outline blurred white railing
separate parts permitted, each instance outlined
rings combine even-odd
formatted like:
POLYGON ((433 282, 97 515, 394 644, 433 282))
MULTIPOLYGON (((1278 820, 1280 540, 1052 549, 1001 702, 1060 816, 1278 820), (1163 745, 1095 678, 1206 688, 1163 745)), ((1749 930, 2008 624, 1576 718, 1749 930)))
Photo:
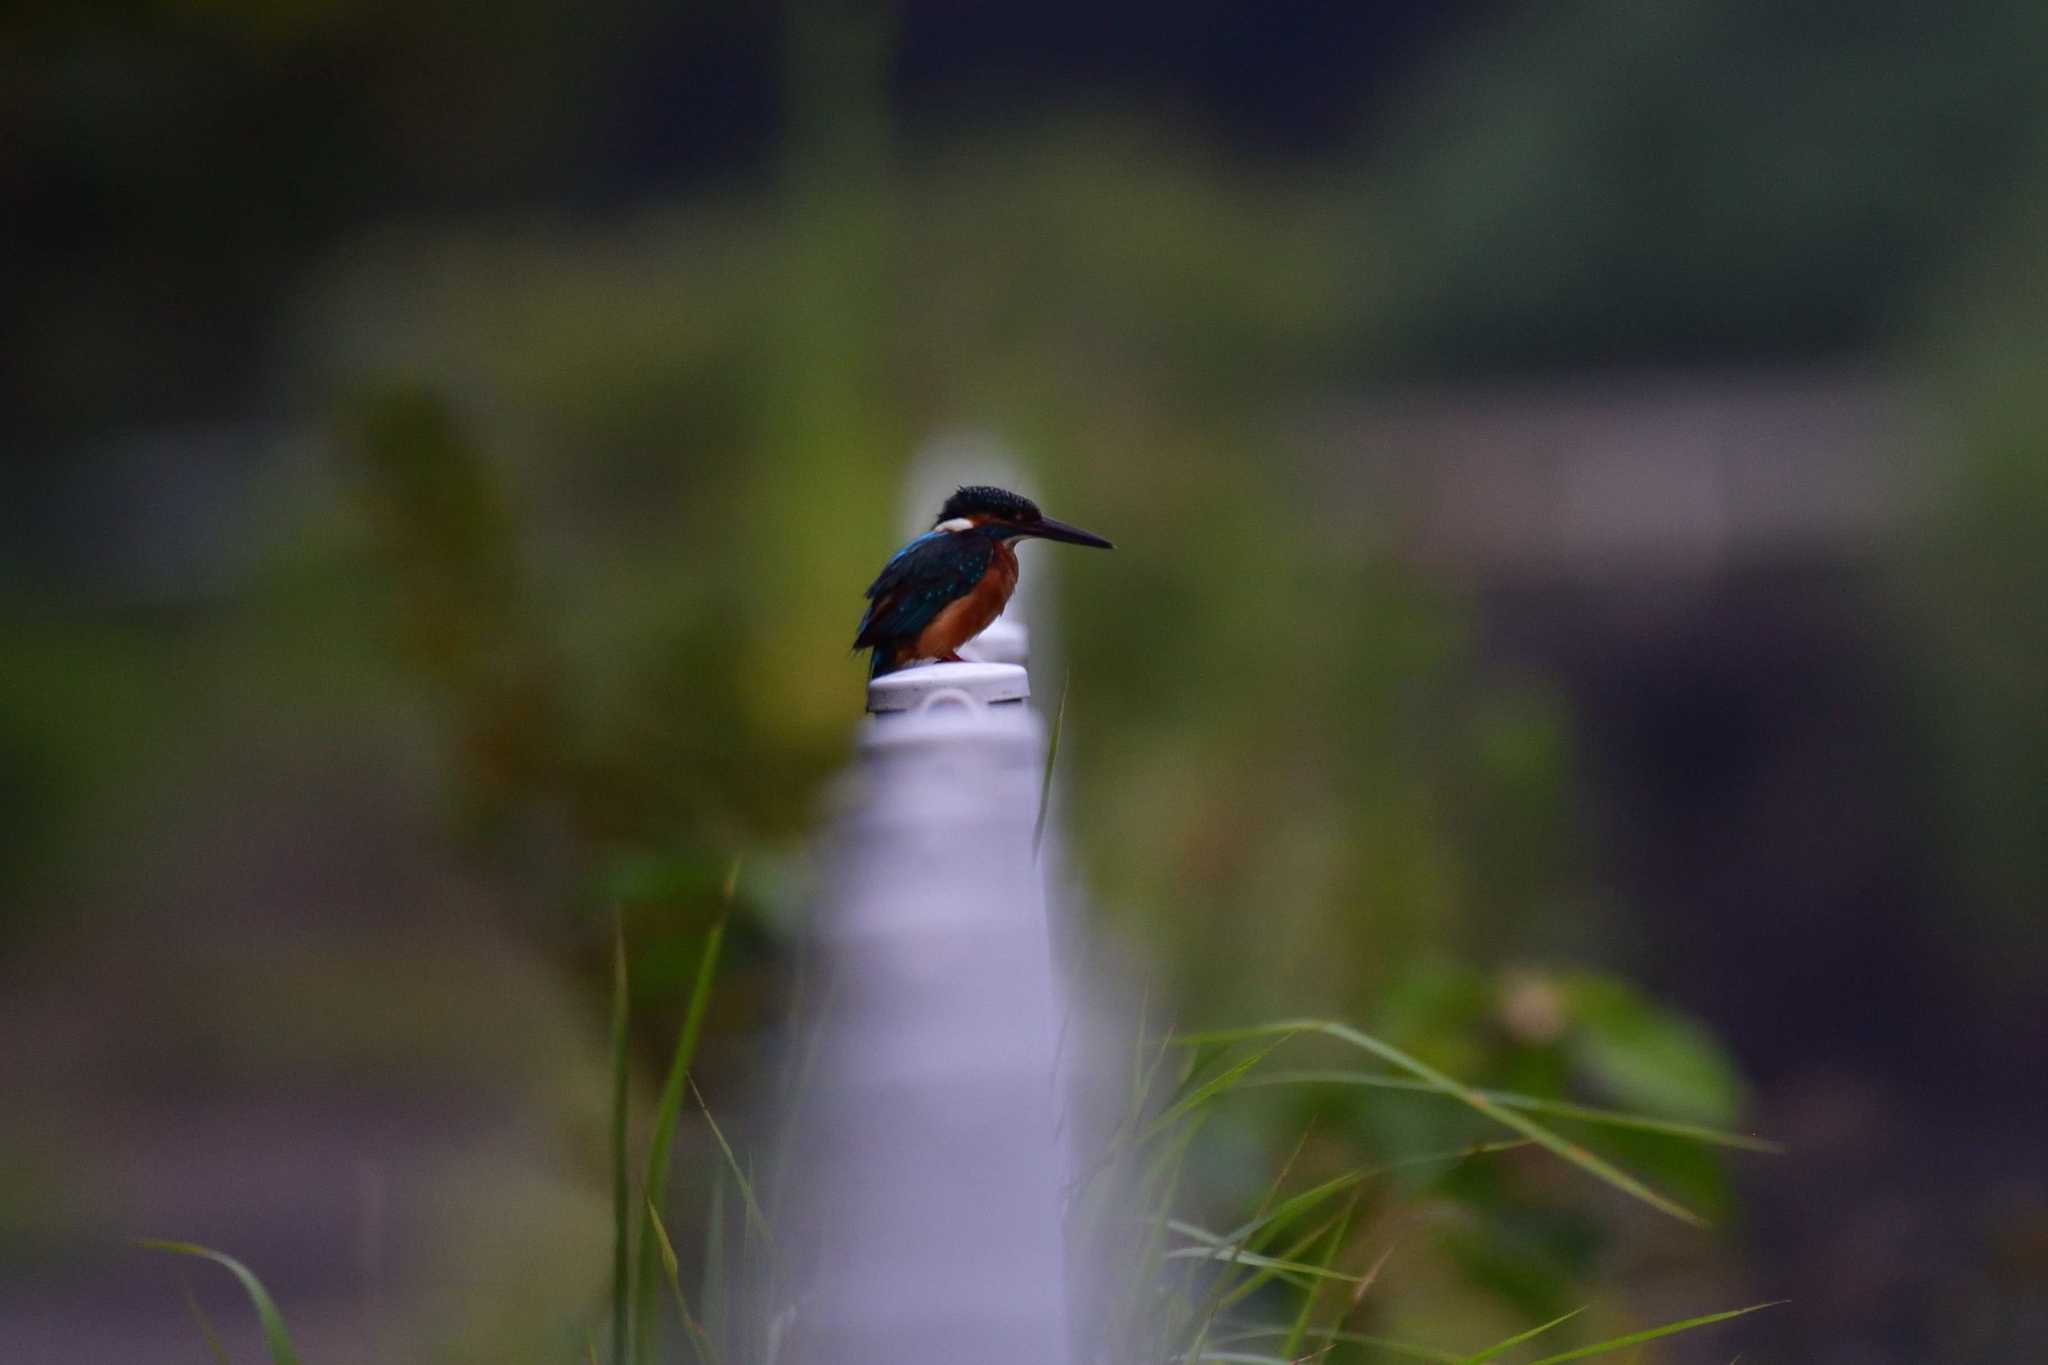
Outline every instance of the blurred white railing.
POLYGON ((826 846, 816 945, 832 999, 808 1096, 803 1170, 792 1229, 800 1240, 790 1358, 807 1365, 1062 1365, 1069 1357, 1062 1223, 1066 1176, 1056 1078, 1064 1002, 1049 943, 1046 884, 1036 846, 1046 753, 1045 727, 1029 703, 1024 627, 1005 620, 978 641, 984 661, 915 667, 873 681, 856 763, 840 789, 826 846))

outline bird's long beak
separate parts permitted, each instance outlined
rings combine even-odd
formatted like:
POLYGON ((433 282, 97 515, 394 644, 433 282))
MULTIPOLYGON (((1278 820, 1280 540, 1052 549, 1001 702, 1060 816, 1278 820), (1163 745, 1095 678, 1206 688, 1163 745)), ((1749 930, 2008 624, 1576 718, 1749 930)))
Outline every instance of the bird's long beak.
POLYGON ((1043 518, 1028 527, 1022 534, 1085 546, 1100 548, 1114 548, 1113 543, 1107 539, 1076 527, 1048 518, 1043 518))

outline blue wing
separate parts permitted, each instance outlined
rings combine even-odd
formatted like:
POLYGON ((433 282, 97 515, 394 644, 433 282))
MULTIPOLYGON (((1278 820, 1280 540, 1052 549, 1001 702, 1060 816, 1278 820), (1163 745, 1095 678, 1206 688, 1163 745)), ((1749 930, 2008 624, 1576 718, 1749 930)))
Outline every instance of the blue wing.
POLYGON ((945 605, 971 590, 988 570, 994 544, 981 534, 934 531, 923 534, 902 547, 889 561, 865 593, 870 600, 852 648, 858 649, 885 646, 915 639, 945 605))

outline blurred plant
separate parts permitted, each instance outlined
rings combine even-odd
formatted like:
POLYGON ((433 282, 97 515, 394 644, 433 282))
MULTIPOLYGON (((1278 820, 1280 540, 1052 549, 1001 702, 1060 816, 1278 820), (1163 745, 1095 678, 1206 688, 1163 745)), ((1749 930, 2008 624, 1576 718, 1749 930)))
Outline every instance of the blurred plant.
POLYGON ((1937 800, 1929 804, 1940 828, 1957 907, 1976 931, 1948 936, 1955 951, 1972 956, 1972 978, 1999 992, 2017 1012, 2029 1011, 2048 977, 2048 955, 2039 943, 2040 908, 2048 899, 2048 725, 2048 625, 2040 606, 2048 597, 2048 405, 2035 378, 2048 360, 2048 332, 2037 291, 2014 283, 2038 278, 2043 267, 2042 228, 2048 221, 2048 188, 2038 177, 2015 188, 2011 205, 1987 225, 1977 251, 1946 280, 1920 343, 1929 360, 1927 395, 1957 450, 1931 532, 1894 563, 1904 636, 1917 646, 1921 709, 1937 800))
POLYGON ((1346 246, 1327 205, 1216 166, 1156 133, 1114 125, 1063 130, 1024 146, 962 148, 888 177, 887 210, 827 195, 794 215, 742 200, 602 231, 389 241, 334 278, 316 315, 317 367, 349 400, 372 571, 386 582, 454 734, 470 791, 560 803, 604 886, 688 885, 700 925, 726 851, 789 848, 858 711, 859 670, 817 666, 844 657, 850 610, 894 534, 891 514, 909 433, 968 419, 1010 432, 1033 457, 1048 493, 1123 531, 1133 549, 1057 615, 1073 663, 1077 826, 1105 905, 1197 970, 1245 941, 1259 961, 1250 983, 1282 978, 1331 1008, 1352 1008, 1418 953, 1514 944, 1504 925, 1541 926, 1582 892, 1569 829, 1561 713, 1540 694, 1479 678, 1457 600, 1388 563, 1371 512, 1313 505, 1323 458, 1280 434, 1279 415, 1309 405, 1340 368, 1346 246), (480 509, 437 531, 433 500, 409 506, 411 484, 477 498, 480 509), (1237 913, 1256 898, 1289 932, 1237 913), (453 609, 477 619, 437 628, 431 614, 453 609), (482 526, 505 546, 461 548, 482 526), (887 282, 838 296, 848 275, 887 282), (508 742, 495 778, 478 764, 508 742), (412 465, 463 464, 445 478, 412 465))
MULTIPOLYGON (((1074 681, 1063 728, 1077 854, 1109 938, 1135 939, 1202 1023, 1298 1011, 1363 1019, 1431 1063, 1552 1102, 1578 1077, 1676 1117, 1731 1122, 1736 1091, 1707 1040, 1610 981, 1565 975, 1499 1002, 1487 975, 1553 947, 1590 898, 1572 827, 1564 713, 1542 691, 1491 681, 1477 664, 1460 602, 1393 564, 1369 510, 1318 504, 1323 454, 1302 451, 1280 423, 1344 373, 1353 253, 1328 197, 1219 163, 1152 129, 1092 121, 1012 144, 975 141, 899 166, 845 90, 855 124, 797 140, 785 196, 649 214, 618 227, 388 238, 335 273, 308 330, 313 365, 347 400, 366 566, 387 585, 395 635, 439 708, 470 828, 513 832, 492 845, 510 883, 544 858, 585 909, 624 904, 642 1004, 687 979, 733 852, 761 871, 733 920, 735 956, 767 967, 802 897, 795 867, 822 781, 842 762, 862 683, 846 647, 859 587, 891 545, 900 453, 918 429, 991 422, 1031 451, 1047 496, 1111 530, 1128 551, 1056 615, 1074 681), (537 817, 567 838, 528 838, 537 817)), ((1473 1178, 1463 1197, 1492 1220, 1463 1256, 1473 1276, 1552 1314, 1593 1263, 1593 1219, 1529 1206, 1512 1182, 1473 1178)), ((1246 1149, 1276 1149, 1309 1118, 1355 1161, 1399 1162, 1462 1141, 1444 1121, 1327 1094, 1273 1105, 1234 1126, 1246 1149)), ((1711 1208, 1726 1198, 1711 1160, 1664 1135, 1633 1133, 1631 1156, 1711 1208)), ((732 992, 757 1023, 773 989, 732 992)))
MULTIPOLYGON (((1559 1120, 1609 1136, 1654 1134, 1689 1146, 1768 1150, 1771 1144, 1696 1124, 1470 1087, 1391 1043, 1338 1022, 1303 1018, 1246 1029, 1139 1040, 1132 1056, 1124 1115, 1077 1181, 1068 1212, 1078 1303, 1077 1358, 1093 1365, 1216 1361, 1243 1365, 1388 1356, 1447 1362, 1481 1362, 1589 1314, 1583 1305, 1468 1354, 1383 1335, 1383 1323, 1405 1321, 1399 1287, 1421 1251, 1410 1234, 1431 1220, 1431 1207, 1471 1203, 1471 1173, 1495 1173, 1494 1157, 1541 1148, 1626 1197, 1689 1224, 1698 1216, 1544 1120, 1559 1120), (1377 1111, 1440 1104, 1465 1118, 1458 1141, 1401 1159, 1332 1169, 1304 1134, 1287 1161, 1223 1233, 1186 1214, 1183 1176, 1205 1135, 1249 1089, 1264 1086, 1367 1086, 1377 1111), (1373 1060, 1371 1070, 1283 1073, 1259 1069, 1289 1041, 1318 1037, 1373 1060)), ((699 1031, 718 965, 717 933, 707 941, 652 1127, 644 1179, 634 1182, 627 1077, 631 1054, 628 968, 623 935, 614 938, 611 1155, 615 1236, 608 1341, 612 1365, 671 1359, 660 1301, 673 1305, 674 1329, 697 1365, 743 1360, 777 1365, 799 1311, 796 1286, 786 1280, 771 1214, 778 1192, 758 1183, 788 1176, 778 1163, 741 1158, 689 1079, 699 1031), (717 1153, 692 1292, 683 1285, 684 1263, 669 1229, 666 1169, 687 1089, 717 1153)), ((281 1314, 256 1276, 234 1258, 193 1244, 151 1241, 142 1246, 215 1260, 235 1274, 259 1314, 273 1365, 298 1362, 281 1314)), ((1589 1358, 1736 1318, 1770 1305, 1757 1304, 1582 1342, 1537 1363, 1589 1358)), ((1624 1036, 1659 1031, 1660 1021, 1595 982, 1590 1037, 1611 1041, 1618 1013, 1624 1036)), ((1500 1257, 1500 1229, 1478 1237, 1451 1219, 1436 1240, 1456 1254, 1500 1257)), ((781 1096, 782 1150, 802 1111, 797 1092, 781 1096)), ((200 1331, 219 1353, 213 1329, 194 1304, 200 1331)), ((1531 1019, 1539 1012, 1525 997, 1513 1007, 1531 1019)), ((809 1083, 801 1066, 789 1073, 795 1087, 809 1083)), ((1618 1316, 1602 1308, 1587 1323, 1618 1316)))
POLYGON ((1377 219, 1390 256, 1407 268, 1385 274, 1376 332, 1398 363, 1421 370, 1507 370, 1816 356, 1891 340, 1899 321, 2039 158, 2048 126, 2048 100, 2029 60, 2048 34, 2040 7, 1980 0, 1945 7, 1937 21, 1920 5, 1893 0, 1859 6, 1853 24, 1822 12, 1720 5, 1701 0, 1643 6, 1620 0, 1572 0, 1565 4, 1502 7, 1411 81, 1374 152, 1377 219))
MULTIPOLYGON (((219 1251, 190 1243, 145 1238, 137 1244, 144 1248, 211 1261, 227 1269, 238 1281, 260 1319, 267 1351, 274 1365, 299 1365, 299 1359, 282 1314, 260 1279, 243 1263, 219 1251)), ((188 1292, 187 1301, 200 1331, 216 1358, 224 1360, 226 1356, 206 1316, 188 1292)))
MULTIPOLYGON (((625 907, 635 1010, 668 1009, 715 1036, 686 991, 704 962, 760 973, 803 900, 800 847, 859 704, 858 663, 835 672, 864 581, 891 544, 901 453, 924 431, 991 424, 1028 451, 1048 494, 1128 547, 1058 614, 1075 667, 1067 752, 1076 846, 1106 936, 1140 940, 1198 1023, 1299 1013, 1361 1020, 1411 1056, 1569 1121, 1575 1093, 1657 1114, 1656 1123, 1605 1127, 1607 1150, 1694 1208, 1725 1209, 1725 1183, 1683 1124, 1732 1125, 1741 1089, 1699 1028, 1597 973, 1544 971, 1599 901, 1572 820, 1569 720, 1552 696, 1486 674, 1456 596, 1395 566, 1373 509, 1340 504, 1290 424, 1390 368, 1794 350, 1870 336, 2040 142, 2039 11, 1968 4, 1939 24, 1892 3, 1849 25, 1691 4, 1648 10, 1590 0, 1492 27, 1424 78, 1371 182, 1326 165, 1243 165, 1184 129, 1090 112, 1024 122, 1009 108, 906 152, 886 126, 887 28, 851 8, 790 5, 789 155, 777 178, 610 217, 506 216, 507 195, 547 196, 550 154, 599 137, 601 24, 544 2, 481 34, 440 7, 170 5, 76 63, 27 61, 29 165, 78 163, 81 202, 113 206, 89 289, 32 289, 12 397, 53 432, 150 423, 224 384, 215 353, 249 350, 310 241, 334 242, 302 308, 289 397, 325 400, 350 498, 344 537, 272 552, 226 630, 170 612, 71 627, 38 601, 10 616, 0 714, 7 890, 37 889, 59 856, 108 865, 129 806, 212 793, 211 767, 162 777, 189 731, 246 726, 249 691, 323 739, 409 759, 425 709, 457 827, 477 863, 606 974, 600 907, 625 907), (722 943, 725 872, 736 849, 756 868, 722 943), (400 694, 360 646, 378 628, 413 685, 400 694), (206 29, 282 60, 218 62, 206 29), (326 235, 397 204, 414 215, 341 240, 326 235), (380 610, 367 628, 352 595, 367 583, 380 610), (214 337, 186 314, 206 296, 214 337)), ((2021 997, 2043 959, 2028 947, 2047 879, 2041 739, 2042 328, 2021 281, 2038 273, 2038 221, 2025 219, 1942 341, 1975 463, 1945 533, 1912 568, 1958 878, 2001 931, 1953 936, 2021 997)), ((1251 1072, 1187 1150, 1220 1204, 1308 1127, 1301 1171, 1397 1165, 1479 1140, 1458 1110, 1373 1102, 1403 1078, 1251 1072)), ((1559 1199, 1513 1154, 1461 1163, 1431 1188, 1460 1211, 1434 1257, 1541 1317, 1596 1268, 1598 1212, 1559 1199)), ((703 1271, 707 1334, 740 1186, 716 1184, 703 1225, 661 1209, 703 1271)), ((681 1034, 658 1113, 673 1125, 697 1034, 681 1034)), ((776 994, 762 973, 725 995, 758 1020, 776 994)), ((1338 1257, 1375 1211, 1364 1202, 1313 1251, 1338 1257)), ((180 912, 151 866, 133 896, 180 912)), ((610 39, 658 20, 640 6, 610 39)))
MULTIPOLYGON (((1443 1214, 1472 1200, 1472 1175, 1497 1175, 1496 1157, 1541 1147, 1611 1188, 1684 1222, 1698 1216, 1534 1116, 1554 1116, 1608 1135, 1654 1133, 1689 1144, 1768 1150, 1771 1144, 1705 1127, 1470 1087, 1381 1038, 1331 1020, 1299 1019, 1251 1028, 1148 1040, 1133 1058, 1129 1108, 1076 1199, 1077 1264, 1108 1269, 1106 1281, 1083 1289, 1091 1329, 1103 1337, 1080 1352, 1091 1363, 1154 1360, 1273 1361, 1397 1357, 1446 1361, 1485 1360, 1579 1317, 1588 1307, 1547 1314, 1549 1321, 1469 1354, 1413 1343, 1397 1334, 1415 1319, 1403 1286, 1427 1286, 1430 1251, 1416 1234, 1434 1228, 1436 1246, 1456 1256, 1461 1247, 1497 1257, 1514 1242, 1497 1224, 1480 1233, 1443 1214), (1216 1232, 1182 1210, 1190 1186, 1213 1186, 1195 1172, 1201 1148, 1250 1089, 1333 1085, 1371 1086, 1376 1111, 1428 1110, 1425 1094, 1463 1121, 1456 1141, 1396 1159, 1353 1164, 1311 1124, 1271 1182, 1248 1192, 1228 1232, 1216 1232), (1377 1065, 1365 1071, 1281 1072, 1264 1069, 1275 1052, 1295 1039, 1333 1042, 1351 1059, 1364 1052, 1377 1065)), ((1756 1311, 1756 1305, 1579 1345, 1545 1360, 1586 1358, 1756 1311)))

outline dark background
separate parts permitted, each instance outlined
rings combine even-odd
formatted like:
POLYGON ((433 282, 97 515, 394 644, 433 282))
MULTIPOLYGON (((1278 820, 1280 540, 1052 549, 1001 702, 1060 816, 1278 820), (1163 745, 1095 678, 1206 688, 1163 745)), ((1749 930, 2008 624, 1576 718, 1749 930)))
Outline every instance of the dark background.
MULTIPOLYGON (((1517 1322, 1593 1300, 1624 1324, 1781 1296, 1792 1304, 1669 1359, 2006 1361, 2039 1349, 2048 1258, 2040 896, 2048 888, 2044 204, 2048 20, 2032 5, 1300 5, 499 5, 166 3, 15 8, 0 23, 0 645, 0 933, 12 1116, 0 1133, 0 1345, 25 1359, 195 1359, 169 1273, 107 1249, 129 1232, 214 1240, 271 1277, 316 1358, 561 1358, 601 1281, 602 907, 629 906, 649 1010, 665 1010, 733 854, 748 867, 738 958, 713 1028, 741 1040, 776 1016, 819 784, 842 762, 860 671, 840 661, 861 585, 894 539, 907 457, 934 436, 992 432, 1017 451, 1049 509, 1119 540, 1114 565, 1030 564, 1062 578, 1078 858, 1107 932, 1153 955, 1190 1025, 1328 1009, 1503 1082, 1531 1078, 1782 1137, 1792 1154, 1686 1174, 1723 1227, 1685 1242, 1561 1201, 1603 1234, 1545 1233, 1522 1266, 1417 1263, 1389 1318, 1456 1345, 1467 1295, 1517 1322), (1600 1068, 1616 1036, 1694 1037, 1695 1089, 1600 1068), (1638 983, 1658 1003, 1602 1036, 1589 974, 1638 983), (1533 985, 1565 1002, 1565 1038, 1518 1036, 1506 1003, 1533 985)), ((1247 1125, 1245 1143, 1283 1151, 1291 1110, 1247 1125)), ((1348 1140, 1377 1149, 1408 1140, 1361 1117, 1348 1140)), ((739 1043, 708 1074, 745 1084, 739 1043)))

